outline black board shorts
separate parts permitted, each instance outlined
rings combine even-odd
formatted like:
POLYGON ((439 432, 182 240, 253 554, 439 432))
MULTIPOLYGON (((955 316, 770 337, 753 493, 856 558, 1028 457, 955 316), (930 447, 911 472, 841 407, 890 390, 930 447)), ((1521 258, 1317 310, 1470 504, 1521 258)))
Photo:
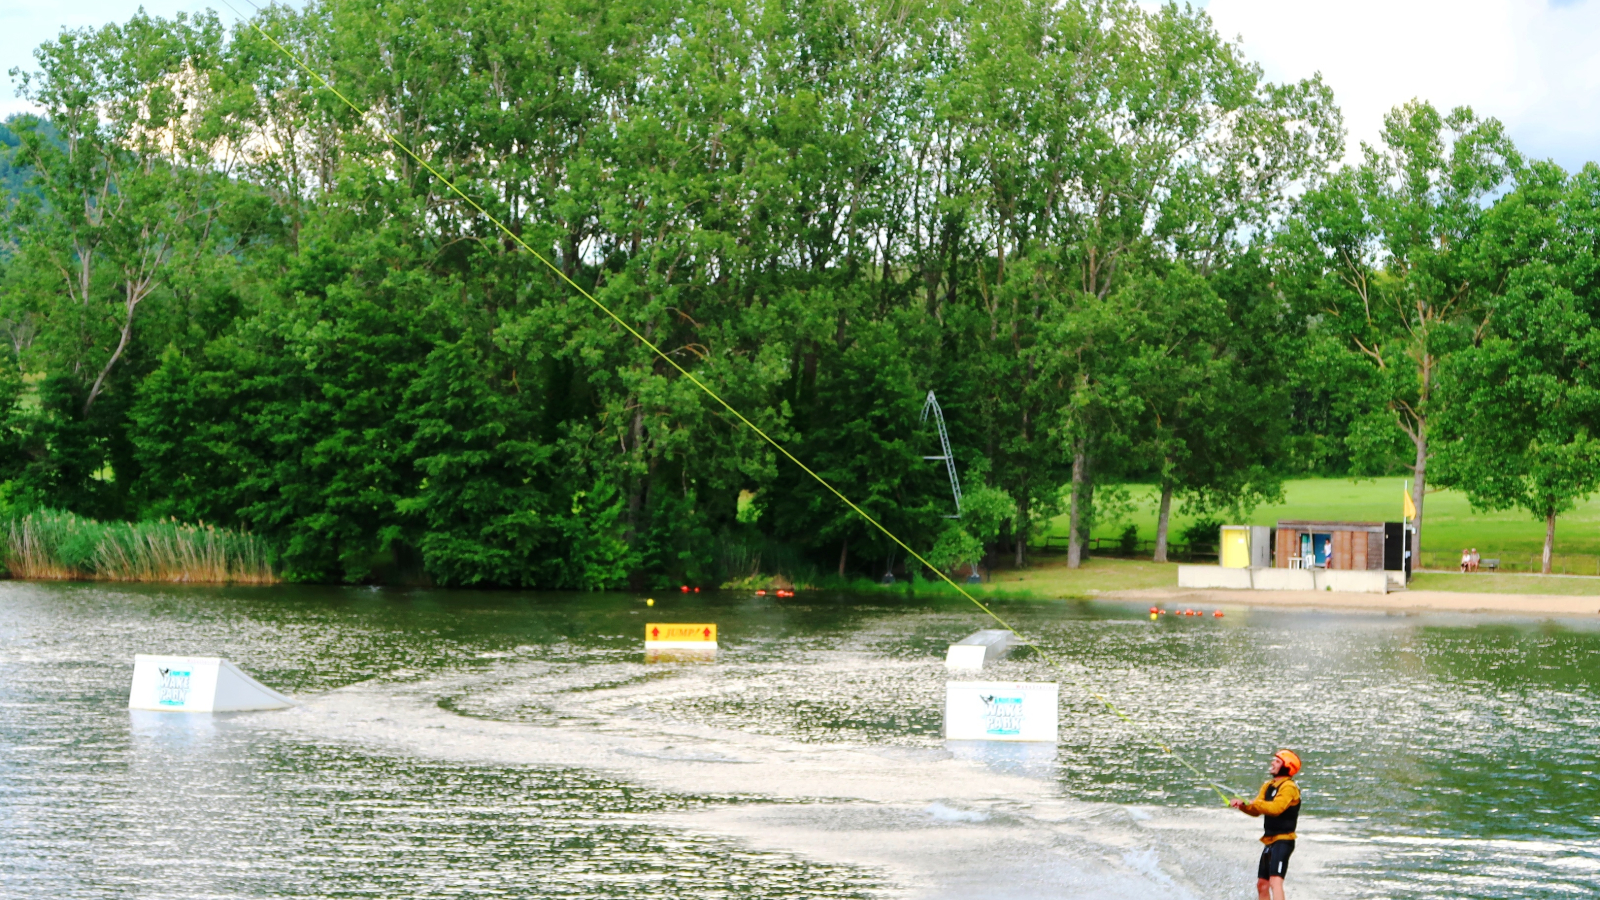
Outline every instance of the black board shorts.
POLYGON ((1270 844, 1266 845, 1263 849, 1258 868, 1258 879, 1264 880, 1273 877, 1286 878, 1288 862, 1295 848, 1295 840, 1278 840, 1270 844))

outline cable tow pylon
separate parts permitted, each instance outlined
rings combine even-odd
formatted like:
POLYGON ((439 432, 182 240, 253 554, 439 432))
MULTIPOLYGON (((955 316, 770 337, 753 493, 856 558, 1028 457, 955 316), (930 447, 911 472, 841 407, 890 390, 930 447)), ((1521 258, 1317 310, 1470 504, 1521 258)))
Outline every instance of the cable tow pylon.
MULTIPOLYGON (((1229 798, 1221 785, 1204 777, 1200 770, 1149 729, 1130 717, 1103 693, 1073 678, 1061 663, 931 563, 731 405, 718 394, 582 286, 427 161, 301 59, 264 31, 256 21, 243 16, 228 0, 222 0, 263 39, 368 124, 381 133, 384 139, 418 164, 510 240, 545 266, 548 270, 749 429, 901 549, 939 577, 1052 666, 1063 680, 1093 698, 1152 745, 1175 760, 1228 804, 1229 798)), ((956 478, 941 414, 939 420, 941 440, 953 483, 956 478)), ((931 392, 928 399, 938 409, 931 392)))
POLYGON ((943 460, 946 465, 955 505, 955 514, 945 516, 945 518, 960 519, 962 514, 962 492, 942 410, 933 391, 929 389, 921 415, 921 421, 926 422, 931 410, 935 422, 943 456, 924 456, 923 460, 943 460))

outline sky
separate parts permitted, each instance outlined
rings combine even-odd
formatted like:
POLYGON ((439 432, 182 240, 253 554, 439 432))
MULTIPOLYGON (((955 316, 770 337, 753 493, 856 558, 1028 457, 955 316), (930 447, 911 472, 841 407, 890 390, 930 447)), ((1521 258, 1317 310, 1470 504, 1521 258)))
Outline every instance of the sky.
MULTIPOLYGON (((33 50, 41 44, 56 37, 63 28, 76 29, 129 20, 142 6, 150 15, 171 18, 179 12, 196 12, 214 8, 229 23, 237 18, 220 0, 53 0, 0 0, 0 118, 29 109, 29 105, 15 95, 16 82, 8 74, 12 68, 35 69, 33 50)), ((237 7, 249 10, 249 4, 243 0, 229 0, 237 7)))
POLYGON ((1552 159, 1570 171, 1600 157, 1600 42, 1600 0, 1280 0, 1214 0, 1204 5, 1224 37, 1241 39, 1246 56, 1261 64, 1267 76, 1276 81, 1298 80, 1320 72, 1343 110, 1349 151, 1356 153, 1360 141, 1376 142, 1386 111, 1413 98, 1428 100, 1442 110, 1465 104, 1481 117, 1499 118, 1526 157, 1552 159))
MULTIPOLYGON (((1352 155, 1362 140, 1374 141, 1389 108, 1413 98, 1427 99, 1442 109, 1469 104, 1479 115, 1500 118, 1526 156, 1553 159, 1570 170, 1600 158, 1600 53, 1590 49, 1600 42, 1600 0, 1199 0, 1225 37, 1241 39, 1246 55, 1260 63, 1273 81, 1299 80, 1320 71, 1343 109, 1352 155)), ((139 6, 138 0, 0 0, 0 98, 0 117, 27 108, 4 73, 17 66, 32 68, 32 49, 66 27, 78 28, 128 19, 139 6)), ((144 0, 146 11, 162 16, 214 7, 229 21, 234 15, 217 0, 144 0)))

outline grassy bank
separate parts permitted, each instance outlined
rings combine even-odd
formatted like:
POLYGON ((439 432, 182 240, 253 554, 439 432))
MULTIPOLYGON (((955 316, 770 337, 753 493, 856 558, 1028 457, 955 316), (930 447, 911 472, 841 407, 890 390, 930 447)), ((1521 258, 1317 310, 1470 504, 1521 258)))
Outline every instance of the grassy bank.
MULTIPOLYGON (((1544 536, 1544 524, 1522 511, 1475 513, 1462 493, 1448 490, 1429 494, 1426 501, 1421 567, 1431 569, 1453 568, 1462 548, 1476 547, 1484 558, 1499 558, 1506 571, 1538 571, 1544 536)), ((1284 503, 1260 507, 1241 524, 1272 525, 1281 519, 1313 519, 1347 521, 1396 521, 1400 519, 1402 487, 1399 477, 1378 480, 1306 479, 1286 482, 1284 503)), ((1600 575, 1600 498, 1592 498, 1558 519, 1554 569, 1559 574, 1600 575)), ((1153 486, 1132 486, 1135 514, 1121 521, 1100 523, 1093 533, 1096 537, 1115 539, 1129 523, 1137 526, 1140 538, 1151 539, 1155 536, 1157 495, 1153 486)), ((1179 505, 1174 509, 1172 529, 1174 537, 1197 518, 1179 505)), ((1067 532, 1065 515, 1052 522, 1049 533, 1064 537, 1067 532)))
MULTIPOLYGON (((961 584, 962 588, 978 598, 1032 600, 1090 597, 1103 592, 1176 586, 1176 564, 1159 564, 1147 561, 1103 558, 1092 559, 1077 570, 1067 568, 1064 554, 1038 557, 1027 569, 998 569, 982 584, 961 584)), ((850 580, 830 576, 802 582, 799 586, 803 591, 844 591, 854 593, 903 593, 911 589, 919 596, 940 595, 960 596, 955 588, 944 582, 918 578, 912 586, 902 579, 892 586, 865 579, 850 580)), ((729 589, 746 590, 746 585, 728 585, 729 589)))
POLYGON ((1413 590, 1444 591, 1470 593, 1531 594, 1573 596, 1600 595, 1600 578, 1593 576, 1575 576, 1493 573, 1422 572, 1415 574, 1409 587, 1413 590))
POLYGON ((0 534, 0 562, 12 577, 21 579, 239 583, 266 584, 277 582, 269 549, 261 539, 249 534, 203 525, 191 525, 169 520, 131 523, 123 522, 103 523, 68 513, 44 510, 9 519, 0 534))

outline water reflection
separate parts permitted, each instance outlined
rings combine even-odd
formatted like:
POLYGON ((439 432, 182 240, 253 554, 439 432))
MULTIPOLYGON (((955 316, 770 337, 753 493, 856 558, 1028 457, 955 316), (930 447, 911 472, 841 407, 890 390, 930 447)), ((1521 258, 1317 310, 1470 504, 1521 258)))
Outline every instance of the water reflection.
POLYGON ((975 761, 995 771, 1032 778, 1054 779, 1058 770, 1058 745, 1046 743, 1025 743, 955 740, 946 740, 943 745, 955 758, 975 761))

